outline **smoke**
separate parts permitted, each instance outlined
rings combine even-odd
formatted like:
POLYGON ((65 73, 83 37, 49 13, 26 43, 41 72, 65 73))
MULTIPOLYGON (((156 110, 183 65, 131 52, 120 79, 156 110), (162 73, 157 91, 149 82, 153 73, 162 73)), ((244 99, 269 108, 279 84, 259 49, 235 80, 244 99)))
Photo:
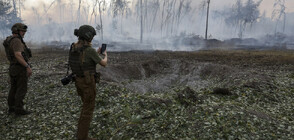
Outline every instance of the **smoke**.
MULTIPOLYGON (((22 15, 31 15, 22 20, 29 25, 29 30, 25 37, 25 41, 40 43, 61 42, 65 42, 69 44, 78 40, 73 34, 74 29, 78 28, 82 25, 87 24, 91 25, 97 29, 97 34, 94 39, 94 44, 109 43, 114 51, 125 50, 139 49, 168 50, 197 50, 203 48, 203 37, 205 33, 206 15, 205 8, 201 8, 200 1, 188 0, 143 0, 143 44, 139 45, 141 28, 140 23, 140 6, 137 0, 118 0, 120 5, 115 6, 115 3, 111 3, 107 1, 99 6, 95 0, 88 1, 84 0, 80 5, 77 1, 69 0, 55 0, 51 2, 39 1, 26 10, 22 15)), ((217 1, 211 0, 211 6, 210 10, 208 34, 209 39, 215 38, 219 40, 224 40, 232 38, 237 38, 239 32, 238 27, 233 26, 225 22, 228 13, 222 12, 226 9, 230 9, 235 2, 229 1, 217 1)), ((274 34, 275 21, 267 17, 261 15, 255 22, 249 25, 243 33, 243 38, 262 38, 270 34, 274 34)), ((287 13, 286 28, 284 35, 293 36, 294 22, 294 13, 287 13)), ((104 0, 98 0, 99 3, 104 0)))

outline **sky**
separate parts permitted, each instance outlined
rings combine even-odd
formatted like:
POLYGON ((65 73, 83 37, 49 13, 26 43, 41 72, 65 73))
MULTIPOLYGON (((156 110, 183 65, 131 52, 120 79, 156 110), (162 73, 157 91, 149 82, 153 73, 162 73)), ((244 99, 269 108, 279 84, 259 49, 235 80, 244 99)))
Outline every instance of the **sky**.
MULTIPOLYGON (((25 18, 27 22, 29 23, 33 22, 30 20, 32 17, 32 7, 37 8, 43 7, 42 6, 43 4, 50 5, 54 0, 26 0, 25 4, 24 4, 26 8, 22 11, 23 15, 22 16, 24 20, 25 18)), ((237 0, 211 0, 211 9, 222 9, 225 7, 229 7, 233 5, 236 1, 237 0)), ((266 12, 266 16, 271 18, 271 14, 273 10, 274 0, 263 0, 261 4, 260 9, 261 13, 266 12)), ((287 9, 286 10, 287 13, 294 12, 294 0, 285 0, 287 9)), ((92 4, 94 0, 82 0, 83 2, 87 1, 91 6, 91 2, 92 4)), ((57 0, 55 1, 59 1, 69 3, 70 0, 57 0)), ((197 2, 199 3, 203 0, 193 0, 193 2, 197 3, 197 2)), ((77 3, 79 1, 77 0, 71 0, 77 3)), ((109 2, 111 0, 105 0, 109 2)), ((246 0, 242 0, 244 1, 246 0)), ((256 1, 258 0, 254 0, 256 1)))

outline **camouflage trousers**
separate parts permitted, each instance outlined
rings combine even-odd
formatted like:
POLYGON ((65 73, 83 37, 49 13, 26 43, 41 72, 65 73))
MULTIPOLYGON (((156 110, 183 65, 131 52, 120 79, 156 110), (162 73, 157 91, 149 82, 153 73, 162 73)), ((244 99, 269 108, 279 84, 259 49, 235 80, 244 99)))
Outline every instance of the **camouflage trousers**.
POLYGON ((18 65, 11 65, 9 68, 10 84, 10 88, 8 98, 8 103, 9 109, 15 109, 15 111, 23 110, 23 104, 24 106, 23 99, 24 99, 27 92, 28 80, 26 69, 26 68, 22 66, 20 64, 18 65))
POLYGON ((81 98, 82 102, 82 108, 79 119, 78 124, 77 136, 78 140, 85 140, 88 138, 88 134, 91 120, 92 120, 93 113, 95 106, 96 88, 96 84, 94 78, 94 76, 87 76, 85 77, 76 77, 75 80, 75 84, 78 94, 81 98))

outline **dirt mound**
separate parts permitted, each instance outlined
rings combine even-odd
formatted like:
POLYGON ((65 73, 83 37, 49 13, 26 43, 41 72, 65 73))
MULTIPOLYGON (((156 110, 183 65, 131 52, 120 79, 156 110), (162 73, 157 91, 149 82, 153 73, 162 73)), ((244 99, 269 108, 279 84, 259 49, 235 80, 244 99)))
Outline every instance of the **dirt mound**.
POLYGON ((208 78, 217 78, 221 80, 225 79, 231 74, 237 71, 233 68, 225 65, 215 64, 206 64, 208 65, 204 65, 201 69, 200 72, 201 78, 207 79, 208 78))
POLYGON ((141 80, 152 77, 153 75, 164 74, 165 74, 166 69, 170 68, 171 63, 168 61, 158 60, 154 60, 152 61, 147 61, 139 63, 118 64, 110 65, 111 66, 104 68, 106 69, 101 69, 103 76, 101 77, 107 81, 119 82, 123 82, 133 80, 141 80))
POLYGON ((150 52, 146 53, 134 52, 114 53, 110 59, 115 64, 110 64, 108 67, 100 69, 102 76, 102 81, 110 82, 114 82, 133 91, 145 93, 148 92, 157 92, 166 91, 176 86, 180 87, 183 86, 189 86, 195 89, 201 89, 209 86, 214 88, 217 87, 227 87, 227 88, 239 86, 254 89, 259 91, 265 88, 276 88, 271 81, 277 77, 272 77, 269 70, 272 67, 268 67, 264 70, 260 70, 260 68, 255 68, 257 63, 255 62, 264 61, 259 59, 254 59, 254 60, 254 64, 248 55, 251 53, 241 53, 237 54, 233 53, 225 54, 222 52, 218 52, 214 55, 210 56, 210 52, 194 53, 176 53, 166 52, 150 52), (233 64, 231 57, 237 57, 233 64), (269 73, 264 73, 266 70, 269 73), (127 61, 120 61, 125 60, 127 61))
POLYGON ((139 92, 157 92, 170 89, 173 85, 189 85, 193 86, 202 85, 201 83, 203 83, 199 76, 200 75, 199 70, 200 67, 196 65, 191 62, 180 60, 170 59, 168 60, 159 59, 155 60, 138 62, 138 63, 131 62, 128 64, 119 64, 111 65, 105 69, 101 69, 102 74, 102 79, 106 81, 113 82, 117 82, 123 85, 132 90, 139 92))
POLYGON ((202 100, 199 96, 198 93, 194 91, 194 90, 189 87, 186 87, 185 89, 177 93, 177 95, 176 100, 181 104, 187 106, 195 104, 199 104, 204 102, 202 100))
POLYGON ((192 60, 182 60, 170 59, 166 60, 160 59, 153 60, 138 62, 133 62, 121 64, 114 64, 101 70, 102 74, 102 79, 108 82, 113 82, 121 84, 125 87, 134 91, 143 93, 150 92, 158 92, 168 90, 174 86, 190 86, 196 89, 201 88, 208 86, 210 80, 217 80, 221 82, 225 87, 229 86, 233 84, 241 84, 237 81, 240 80, 245 76, 247 76, 251 74, 249 74, 237 68, 225 65, 216 64, 191 61, 192 60), (234 80, 234 83, 230 82, 234 80))
POLYGON ((229 89, 225 88, 215 88, 212 93, 212 94, 221 95, 233 95, 229 89))
POLYGON ((167 90, 176 85, 179 86, 190 86, 196 88, 202 87, 207 85, 207 80, 200 77, 218 77, 225 78, 228 74, 219 70, 220 69, 228 72, 229 67, 219 65, 215 65, 204 63, 196 63, 192 61, 189 61, 173 59, 164 60, 162 59, 157 59, 153 60, 138 62, 131 62, 127 64, 115 64, 105 68, 106 69, 101 69, 102 74, 102 79, 109 82, 114 82, 119 83, 130 89, 134 91, 141 92, 158 92, 162 91, 167 90), (216 75, 218 71, 220 75, 216 75), (220 74, 226 74, 224 75, 220 74))

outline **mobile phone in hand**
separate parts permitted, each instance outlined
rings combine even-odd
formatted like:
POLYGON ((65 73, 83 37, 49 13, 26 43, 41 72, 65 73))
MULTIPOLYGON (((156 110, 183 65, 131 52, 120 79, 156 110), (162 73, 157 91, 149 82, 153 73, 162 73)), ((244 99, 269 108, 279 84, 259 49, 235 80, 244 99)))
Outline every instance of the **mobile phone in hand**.
POLYGON ((107 44, 102 44, 102 47, 100 53, 103 54, 105 52, 107 44))

